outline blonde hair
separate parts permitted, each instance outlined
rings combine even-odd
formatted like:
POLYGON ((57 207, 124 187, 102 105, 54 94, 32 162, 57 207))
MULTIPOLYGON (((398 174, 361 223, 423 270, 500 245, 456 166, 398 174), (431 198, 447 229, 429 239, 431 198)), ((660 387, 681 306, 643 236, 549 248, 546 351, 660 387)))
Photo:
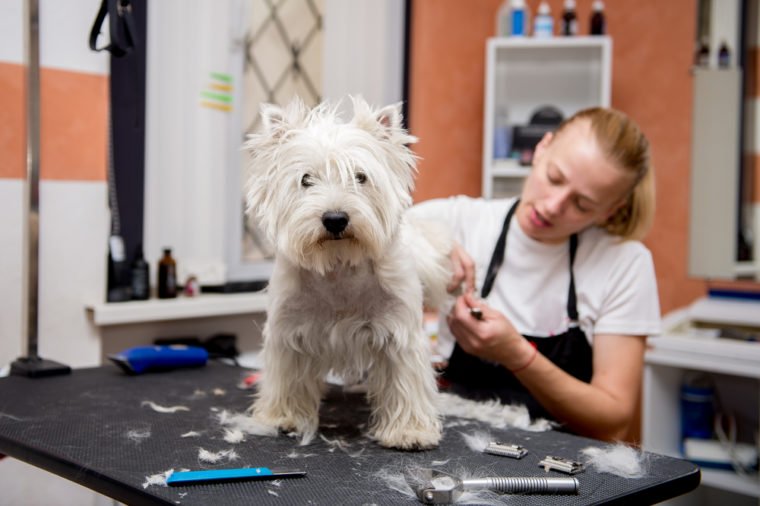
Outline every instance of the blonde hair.
POLYGON ((600 148, 610 162, 634 176, 634 184, 624 203, 601 227, 611 234, 627 239, 642 239, 651 228, 655 211, 655 191, 654 170, 651 164, 649 142, 636 123, 623 113, 610 108, 594 107, 579 111, 562 123, 555 132, 558 133, 576 120, 585 119, 590 121, 592 131, 600 148))

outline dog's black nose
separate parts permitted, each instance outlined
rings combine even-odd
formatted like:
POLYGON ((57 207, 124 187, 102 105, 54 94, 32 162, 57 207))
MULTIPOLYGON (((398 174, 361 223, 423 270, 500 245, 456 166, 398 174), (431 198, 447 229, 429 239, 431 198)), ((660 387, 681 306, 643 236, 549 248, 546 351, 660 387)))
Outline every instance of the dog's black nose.
POLYGON ((339 211, 328 211, 323 214, 322 219, 323 225, 327 231, 336 236, 343 232, 347 226, 349 221, 347 213, 339 211))

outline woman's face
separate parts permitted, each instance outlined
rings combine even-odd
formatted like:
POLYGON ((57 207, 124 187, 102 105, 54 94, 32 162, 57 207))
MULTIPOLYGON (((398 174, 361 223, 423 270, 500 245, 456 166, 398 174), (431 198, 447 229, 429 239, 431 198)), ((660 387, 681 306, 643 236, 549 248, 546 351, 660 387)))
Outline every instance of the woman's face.
POLYGON ((557 243, 566 240, 571 235, 595 224, 601 224, 619 208, 630 190, 634 177, 610 163, 600 149, 593 134, 589 119, 578 119, 567 125, 557 135, 547 134, 536 148, 532 170, 526 180, 516 215, 521 227, 529 237, 542 242, 557 243))

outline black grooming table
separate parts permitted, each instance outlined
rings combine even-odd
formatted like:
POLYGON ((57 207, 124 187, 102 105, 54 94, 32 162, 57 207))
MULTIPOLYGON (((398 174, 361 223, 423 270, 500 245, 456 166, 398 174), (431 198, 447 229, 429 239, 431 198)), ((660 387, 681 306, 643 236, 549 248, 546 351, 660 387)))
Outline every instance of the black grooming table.
MULTIPOLYGON (((386 449, 369 440, 362 431, 369 411, 362 395, 333 391, 322 404, 320 434, 309 446, 300 446, 291 437, 248 437, 243 443, 225 443, 223 427, 218 422, 219 411, 242 412, 250 405, 250 392, 236 388, 245 370, 221 363, 211 363, 202 368, 129 376, 114 366, 76 370, 71 375, 37 379, 10 377, 0 379, 0 453, 22 460, 128 504, 245 505, 255 504, 302 505, 418 504, 416 499, 396 490, 392 483, 379 477, 378 472, 393 476, 409 465, 481 476, 566 476, 556 471, 545 472, 537 463, 547 455, 577 459, 582 448, 604 444, 558 431, 535 433, 515 429, 498 430, 481 423, 448 418, 440 447, 431 451, 407 452, 386 449), (306 477, 271 481, 254 481, 174 487, 145 485, 147 477, 170 470, 258 466, 306 471, 306 477), (478 453, 467 447, 462 434, 487 431, 494 440, 524 445, 530 452, 521 460, 478 453), (199 447, 213 452, 234 449, 240 457, 233 463, 203 464, 198 459, 199 447), (157 413, 145 401, 162 406, 185 406, 190 410, 171 413, 157 413), (181 437, 192 430, 201 433, 196 437, 181 437)), ((642 479, 626 479, 588 469, 578 474, 580 493, 576 496, 504 495, 509 504, 650 504, 685 493, 699 485, 700 469, 686 461, 648 453, 649 473, 642 479)))

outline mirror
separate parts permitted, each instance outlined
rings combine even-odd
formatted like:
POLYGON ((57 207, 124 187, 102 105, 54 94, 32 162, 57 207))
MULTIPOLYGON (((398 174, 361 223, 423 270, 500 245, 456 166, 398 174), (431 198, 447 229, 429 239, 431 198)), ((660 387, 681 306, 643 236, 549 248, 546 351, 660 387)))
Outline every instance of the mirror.
POLYGON ((754 196, 757 144, 755 140, 759 118, 755 106, 757 61, 755 56, 758 44, 758 0, 699 0, 694 74, 694 110, 692 140, 692 164, 689 259, 689 272, 692 276, 729 279, 759 279, 760 221, 754 196))

